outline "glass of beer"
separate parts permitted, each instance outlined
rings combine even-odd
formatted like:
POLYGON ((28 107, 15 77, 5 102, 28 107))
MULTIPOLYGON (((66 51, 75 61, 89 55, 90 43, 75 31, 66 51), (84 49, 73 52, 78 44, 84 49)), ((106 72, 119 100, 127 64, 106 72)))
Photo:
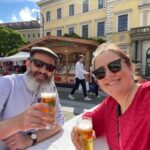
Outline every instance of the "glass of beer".
POLYGON ((42 109, 43 112, 47 112, 50 113, 51 116, 49 120, 50 123, 47 127, 47 129, 50 129, 55 127, 56 125, 56 93, 54 92, 42 92, 41 95, 41 102, 47 103, 49 105, 50 109, 50 112, 49 110, 45 108, 46 109, 42 109))
POLYGON ((79 118, 77 122, 77 129, 80 139, 81 137, 82 146, 82 150, 93 150, 93 132, 92 119, 88 117, 84 116, 80 118, 79 118))

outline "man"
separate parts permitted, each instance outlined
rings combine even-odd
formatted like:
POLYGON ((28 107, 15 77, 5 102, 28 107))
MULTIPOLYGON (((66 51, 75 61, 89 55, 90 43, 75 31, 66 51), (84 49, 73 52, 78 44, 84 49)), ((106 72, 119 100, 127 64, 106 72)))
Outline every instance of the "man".
POLYGON ((83 55, 79 55, 79 59, 75 66, 75 85, 68 97, 73 100, 74 99, 73 95, 78 88, 81 83, 83 91, 84 96, 84 100, 91 100, 87 95, 86 85, 85 76, 86 75, 90 73, 88 72, 84 69, 83 60, 84 62, 84 57, 83 55))
POLYGON ((32 47, 30 54, 30 58, 26 61, 27 71, 23 74, 16 74, 3 77, 0 78, 0 138, 1 142, 0 143, 0 147, 4 146, 4 144, 11 150, 21 149, 25 149, 30 146, 48 138, 52 136, 61 130, 61 127, 64 121, 58 96, 58 92, 56 99, 56 126, 52 129, 47 130, 46 128, 49 123, 50 114, 40 111, 45 107, 48 109, 50 109, 47 104, 39 103, 40 93, 45 90, 52 91, 57 91, 53 79, 56 67, 59 62, 59 58, 54 52, 47 48, 43 47, 32 47))

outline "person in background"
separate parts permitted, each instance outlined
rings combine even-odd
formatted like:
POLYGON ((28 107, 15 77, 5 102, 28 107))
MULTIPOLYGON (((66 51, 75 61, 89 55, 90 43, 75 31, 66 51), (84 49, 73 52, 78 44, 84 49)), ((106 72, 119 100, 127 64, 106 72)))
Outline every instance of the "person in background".
POLYGON ((134 82, 137 83, 142 83, 148 81, 145 79, 140 75, 134 75, 134 82))
POLYGON ((25 73, 27 69, 26 70, 26 65, 21 65, 19 71, 19 73, 25 73))
MULTIPOLYGON (((93 64, 94 68, 93 72, 99 83, 103 91, 105 91, 109 96, 96 107, 90 111, 83 114, 85 116, 92 117, 93 127, 96 137, 101 136, 105 134, 109 148, 112 150, 150 150, 150 106, 150 89, 150 82, 139 83, 135 83, 133 75, 134 75, 134 66, 131 61, 130 57, 120 48, 117 45, 109 43, 104 43, 98 47, 94 53, 93 64)), ((82 146, 80 142, 79 137, 77 130, 77 127, 74 127, 71 134, 72 140, 78 150, 81 150, 82 146)))
POLYGON ((74 87, 68 97, 73 100, 74 98, 74 96, 73 96, 75 92, 79 87, 80 83, 82 86, 82 88, 84 96, 84 100, 90 100, 92 99, 88 97, 87 94, 86 86, 85 75, 89 74, 89 72, 88 72, 84 69, 83 60, 84 62, 84 57, 83 55, 79 55, 78 61, 75 65, 75 83, 74 87))
POLYGON ((96 94, 94 95, 98 98, 101 98, 101 95, 100 97, 98 90, 99 92, 99 85, 96 78, 94 77, 93 72, 93 68, 91 65, 90 70, 90 74, 91 80, 90 78, 91 82, 89 84, 89 91, 87 92, 92 92, 96 94))
POLYGON ((30 57, 26 63, 27 67, 27 71, 23 74, 14 74, 2 77, 0 77, 0 148, 4 147, 8 147, 10 150, 25 149, 48 138, 52 136, 61 130, 61 126, 63 125, 64 120, 59 100, 58 93, 56 99, 56 126, 52 129, 46 130, 46 128, 49 123, 50 114, 40 111, 45 108, 50 109, 47 104, 39 103, 40 93, 45 89, 50 92, 57 91, 56 87, 54 83, 54 75, 56 67, 59 62, 59 58, 54 52, 47 48, 43 47, 33 47, 30 52, 30 57))

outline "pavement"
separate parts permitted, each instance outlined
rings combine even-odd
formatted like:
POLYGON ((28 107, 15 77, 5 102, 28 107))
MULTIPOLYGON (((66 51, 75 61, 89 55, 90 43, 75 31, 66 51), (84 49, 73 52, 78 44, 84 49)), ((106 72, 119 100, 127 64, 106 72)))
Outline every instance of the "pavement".
POLYGON ((99 91, 99 94, 100 98, 97 98, 94 93, 88 93, 88 96, 93 100, 89 101, 85 101, 84 99, 84 95, 83 97, 82 91, 78 90, 76 91, 74 95, 75 99, 73 100, 69 99, 68 96, 70 93, 72 89, 73 88, 61 87, 57 87, 59 96, 60 98, 60 102, 62 106, 63 113, 64 115, 65 121, 67 121, 74 117, 75 116, 87 111, 88 110, 100 103, 101 103, 103 99, 108 95, 103 92, 104 91, 99 91))

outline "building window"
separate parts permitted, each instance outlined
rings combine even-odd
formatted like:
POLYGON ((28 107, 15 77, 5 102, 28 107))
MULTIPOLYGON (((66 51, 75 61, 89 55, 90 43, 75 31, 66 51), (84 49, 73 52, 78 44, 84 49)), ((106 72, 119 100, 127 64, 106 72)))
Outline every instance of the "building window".
POLYGON ((70 34, 74 33, 74 27, 72 27, 67 30, 69 30, 69 34, 70 34))
POLYGON ((28 38, 30 38, 30 34, 28 34, 28 38))
POLYGON ((98 22, 97 25, 97 36, 104 36, 105 27, 105 23, 103 22, 98 22))
POLYGON ((40 33, 38 33, 38 37, 40 37, 40 33))
POLYGON ((118 16, 118 32, 127 31, 128 27, 128 15, 126 14, 124 15, 122 15, 118 16))
POLYGON ((89 10, 89 0, 83 0, 83 13, 90 11, 89 10))
POLYGON ((48 36, 51 35, 51 32, 46 32, 47 37, 48 36))
POLYGON ((88 38, 88 25, 83 25, 82 28, 82 37, 87 38, 88 38))
POLYGON ((49 22, 50 20, 50 11, 46 12, 46 21, 49 22))
POLYGON ((35 34, 33 34, 33 38, 35 38, 35 34))
POLYGON ((57 36, 62 36, 62 30, 57 30, 57 36))
POLYGON ((23 34, 23 37, 25 37, 25 34, 23 34))
POLYGON ((74 16, 74 5, 69 5, 69 16, 74 16))
POLYGON ((58 10, 57 8, 57 19, 61 19, 62 17, 62 11, 60 7, 58 10))
POLYGON ((100 9, 104 7, 104 0, 98 0, 98 8, 100 9))

